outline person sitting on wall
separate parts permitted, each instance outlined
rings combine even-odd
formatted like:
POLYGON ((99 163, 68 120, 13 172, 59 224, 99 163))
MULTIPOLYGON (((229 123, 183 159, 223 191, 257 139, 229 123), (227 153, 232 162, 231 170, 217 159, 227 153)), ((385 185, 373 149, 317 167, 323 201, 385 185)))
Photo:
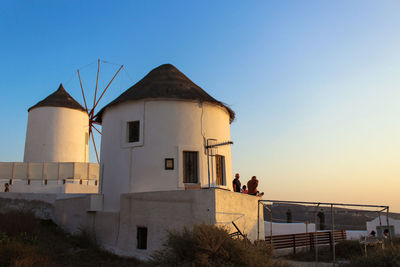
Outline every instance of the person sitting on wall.
POLYGON ((373 229, 370 233, 370 234, 367 239, 368 243, 368 246, 374 246, 375 244, 376 242, 377 244, 378 240, 376 236, 376 233, 373 229))
POLYGON ((247 184, 248 192, 249 195, 253 195, 256 196, 258 192, 257 188, 258 184, 258 179, 257 181, 256 176, 253 176, 248 182, 247 184))
POLYGON ((319 219, 320 224, 319 224, 320 226, 320 230, 325 230, 325 215, 323 209, 321 209, 318 213, 317 215, 319 219))
POLYGON ((364 245, 365 254, 367 251, 367 247, 375 247, 377 244, 381 243, 378 239, 377 240, 376 233, 373 229, 367 237, 366 238, 365 236, 363 241, 362 239, 360 243, 364 245))
POLYGON ((242 190, 243 195, 244 194, 248 194, 248 191, 246 185, 243 185, 242 190))
POLYGON ((376 237, 376 232, 373 230, 371 231, 369 236, 372 237, 376 237))
POLYGON ((9 184, 7 183, 5 183, 4 188, 5 186, 4 192, 9 192, 9 184))
POLYGON ((241 183, 239 179, 240 175, 237 173, 236 172, 235 177, 233 181, 233 191, 236 192, 240 193, 241 191, 241 183))

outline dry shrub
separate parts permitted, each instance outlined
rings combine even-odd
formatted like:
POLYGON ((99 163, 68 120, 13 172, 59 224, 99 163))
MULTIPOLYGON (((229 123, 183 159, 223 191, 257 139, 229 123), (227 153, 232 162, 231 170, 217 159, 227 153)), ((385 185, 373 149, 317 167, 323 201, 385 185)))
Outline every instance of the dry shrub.
POLYGON ((359 241, 353 240, 346 240, 338 243, 335 247, 336 256, 337 258, 350 259, 354 257, 361 256, 363 252, 363 250, 361 245, 359 241))
POLYGON ((101 250, 101 248, 96 238, 95 233, 85 228, 81 228, 77 234, 71 236, 71 242, 74 246, 86 249, 101 250))
POLYGON ((104 266, 111 267, 136 266, 142 263, 139 260, 122 258, 102 250, 97 243, 93 233, 83 228, 78 235, 71 235, 66 233, 50 220, 41 220, 34 217, 33 214, 21 212, 8 212, 0 215, 0 247, 0 267, 21 267, 38 266, 42 267, 55 266, 104 266))
POLYGON ((386 249, 378 249, 370 253, 366 256, 357 257, 352 259, 350 263, 346 266, 363 267, 391 267, 400 266, 400 246, 396 246, 386 249))
POLYGON ((185 227, 182 232, 174 231, 170 231, 163 249, 156 252, 152 255, 151 263, 160 266, 279 266, 279 263, 272 260, 271 251, 264 242, 260 242, 257 246, 248 241, 237 239, 232 239, 226 229, 212 225, 201 224, 199 225, 194 225, 193 230, 185 227))
POLYGON ((40 222, 32 213, 20 211, 12 211, 1 214, 0 227, 0 266, 52 266, 48 258, 38 254, 37 248, 37 235, 40 230, 40 222))
POLYGON ((0 243, 0 267, 10 266, 17 267, 44 266, 42 267, 50 266, 54 266, 48 258, 37 253, 37 247, 33 245, 27 244, 15 238, 6 240, 4 238, 0 243))
POLYGON ((26 235, 34 235, 38 232, 39 224, 39 220, 36 219, 33 213, 18 211, 11 211, 0 215, 1 216, 0 223, 0 232, 5 233, 11 237, 21 235, 22 232, 26 235))
POLYGON ((10 266, 15 267, 51 267, 55 266, 55 265, 48 257, 36 254, 31 254, 16 259, 12 262, 10 266))
POLYGON ((21 242, 14 239, 4 240, 3 238, 3 240, 0 244, 0 266, 11 266, 12 263, 15 259, 23 257, 23 256, 33 254, 35 251, 35 247, 31 245, 26 245, 21 242))

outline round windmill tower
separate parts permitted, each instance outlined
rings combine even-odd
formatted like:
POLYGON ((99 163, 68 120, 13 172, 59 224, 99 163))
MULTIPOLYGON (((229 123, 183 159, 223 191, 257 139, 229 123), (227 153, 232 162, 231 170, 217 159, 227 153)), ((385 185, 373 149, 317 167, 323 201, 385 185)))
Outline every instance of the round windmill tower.
POLYGON ((143 78, 124 92, 117 98, 101 109, 96 118, 97 123, 102 123, 101 156, 100 167, 102 171, 102 192, 104 196, 104 210, 118 210, 120 203, 120 195, 126 193, 178 190, 186 190, 207 187, 216 187, 231 189, 230 179, 232 171, 230 142, 230 123, 234 120, 235 114, 229 107, 211 96, 187 77, 172 64, 164 64, 152 70, 143 78))
POLYGON ((53 93, 44 99, 28 109, 28 121, 25 146, 24 161, 27 162, 88 162, 89 124, 89 117, 86 109, 67 93, 62 84, 60 84, 59 88, 53 93))
MULTIPOLYGON (((101 162, 100 161, 96 146, 94 135, 95 131, 101 134, 100 130, 96 128, 95 124, 100 125, 102 124, 96 121, 95 109, 106 92, 124 66, 120 64, 118 70, 114 75, 100 95, 101 96, 97 96, 100 71, 100 63, 100 58, 97 62, 97 74, 93 105, 91 108, 88 106, 79 69, 77 71, 78 76, 85 107, 80 104, 69 94, 68 94, 61 83, 59 87, 56 91, 35 105, 28 109, 28 122, 25 147, 24 162, 89 162, 89 143, 91 138, 96 155, 97 163, 101 162)), ((103 61, 105 64, 110 62, 103 61)))

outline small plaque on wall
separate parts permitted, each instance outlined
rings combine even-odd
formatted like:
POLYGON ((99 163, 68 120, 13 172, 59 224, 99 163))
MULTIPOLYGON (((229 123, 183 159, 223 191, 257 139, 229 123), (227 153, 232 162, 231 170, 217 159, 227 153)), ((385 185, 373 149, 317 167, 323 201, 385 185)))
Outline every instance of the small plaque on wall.
POLYGON ((166 158, 165 161, 165 169, 168 170, 173 170, 174 168, 174 159, 172 158, 166 158))

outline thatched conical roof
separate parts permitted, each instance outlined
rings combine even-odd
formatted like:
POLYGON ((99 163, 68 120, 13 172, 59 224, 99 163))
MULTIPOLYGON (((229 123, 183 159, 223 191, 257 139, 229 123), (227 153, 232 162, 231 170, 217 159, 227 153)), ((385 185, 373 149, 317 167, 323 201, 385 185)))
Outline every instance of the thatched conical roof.
POLYGON ((58 89, 47 97, 28 109, 28 112, 33 109, 35 108, 42 107, 62 107, 80 110, 85 111, 85 108, 81 105, 66 91, 61 83, 58 89))
POLYGON ((147 99, 166 99, 189 100, 193 100, 201 102, 207 102, 222 106, 227 110, 230 115, 230 121, 232 122, 236 116, 233 110, 223 103, 215 99, 193 82, 175 67, 170 64, 164 64, 154 69, 138 82, 128 89, 118 97, 104 107, 98 112, 96 120, 101 123, 103 113, 107 108, 124 102, 147 99))

